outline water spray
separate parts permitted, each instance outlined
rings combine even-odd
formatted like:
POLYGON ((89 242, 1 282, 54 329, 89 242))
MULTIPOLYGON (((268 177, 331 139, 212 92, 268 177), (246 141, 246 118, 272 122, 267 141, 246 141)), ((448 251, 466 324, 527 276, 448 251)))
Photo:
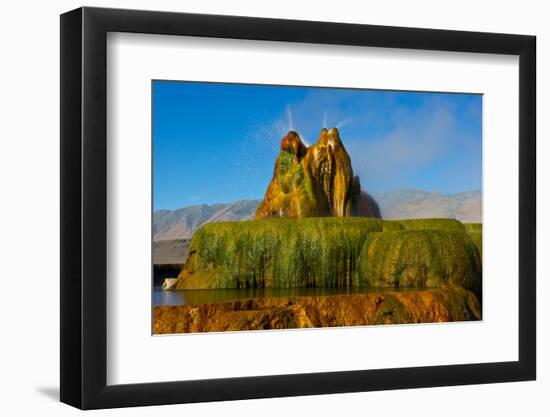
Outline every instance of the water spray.
POLYGON ((289 127, 289 131, 291 130, 295 130, 293 128, 293 124, 291 108, 289 104, 287 106, 287 112, 289 127))

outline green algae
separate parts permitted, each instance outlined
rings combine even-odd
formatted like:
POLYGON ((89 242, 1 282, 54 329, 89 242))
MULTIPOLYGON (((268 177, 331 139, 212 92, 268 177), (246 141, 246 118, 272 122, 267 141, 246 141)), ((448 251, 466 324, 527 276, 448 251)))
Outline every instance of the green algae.
POLYGON ((482 256, 482 233, 480 232, 470 232, 469 234, 477 248, 479 252, 480 256, 482 256))
POLYGON ((467 232, 471 233, 472 232, 477 232, 481 233, 482 231, 482 223, 463 223, 465 228, 467 232))
POLYGON ((457 220, 453 219, 434 218, 432 219, 414 219, 400 220, 395 222, 398 223, 406 230, 432 230, 455 231, 466 231, 464 224, 457 220))
POLYGON ((210 223, 201 227, 194 236, 190 246, 190 257, 184 271, 190 274, 200 273, 217 276, 214 281, 204 282, 205 288, 317 287, 334 287, 351 286, 357 270, 356 261, 369 232, 382 230, 384 221, 378 219, 344 218, 309 218, 300 220, 292 219, 272 219, 225 223, 210 223))
POLYGON ((467 233, 463 224, 455 220, 433 219, 391 221, 369 218, 346 218, 327 217, 298 219, 269 219, 238 222, 207 223, 195 233, 190 246, 190 255, 178 282, 178 289, 218 288, 235 288, 350 287, 355 286, 428 288, 448 285, 462 287, 480 294, 481 280, 481 254, 474 237, 467 233))
POLYGON ((363 247, 358 264, 359 268, 359 286, 376 287, 435 288, 449 285, 464 288, 479 294, 481 290, 481 258, 476 246, 470 236, 463 231, 450 230, 435 230, 421 229, 419 230, 404 230, 370 234, 363 247))
POLYGON ((281 151, 277 160, 278 167, 279 171, 280 174, 284 176, 290 169, 293 164, 293 163, 295 156, 290 152, 285 151, 281 151))
POLYGON ((465 223, 464 225, 468 234, 469 234, 479 251, 481 257, 482 255, 482 224, 480 223, 465 223))

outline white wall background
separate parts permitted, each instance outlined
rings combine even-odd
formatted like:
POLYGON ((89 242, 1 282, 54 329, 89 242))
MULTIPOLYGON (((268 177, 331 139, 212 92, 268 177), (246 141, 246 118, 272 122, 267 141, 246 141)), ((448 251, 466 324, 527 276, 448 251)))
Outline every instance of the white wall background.
MULTIPOLYGON (((0 68, 2 86, 0 90, 0 173, 2 196, 0 207, 0 247, 4 296, 0 303, 2 342, 0 346, 0 409, 4 415, 25 415, 38 412, 47 415, 74 415, 76 410, 58 403, 59 289, 59 14, 82 5, 78 1, 63 0, 55 2, 10 2, 3 5, 0 25, 2 58, 0 68)), ((550 84, 543 73, 550 74, 550 34, 544 2, 529 0, 518 2, 463 0, 459 2, 423 1, 378 1, 370 3, 349 1, 300 3, 295 0, 260 2, 252 0, 150 1, 143 0, 107 1, 89 1, 85 5, 315 20, 530 34, 538 36, 538 195, 539 222, 538 227, 538 351, 538 378, 536 382, 306 397, 100 411, 99 415, 218 415, 297 415, 307 413, 312 415, 367 414, 439 416, 490 415, 547 415, 550 410, 547 394, 550 390, 550 367, 547 355, 550 343, 550 302, 544 302, 550 295, 550 266, 542 259, 550 249, 550 221, 540 213, 550 212, 550 191, 546 185, 550 179, 550 163, 543 167, 543 162, 550 161, 550 146, 542 140, 550 134, 549 122, 543 119, 550 94, 550 84)))

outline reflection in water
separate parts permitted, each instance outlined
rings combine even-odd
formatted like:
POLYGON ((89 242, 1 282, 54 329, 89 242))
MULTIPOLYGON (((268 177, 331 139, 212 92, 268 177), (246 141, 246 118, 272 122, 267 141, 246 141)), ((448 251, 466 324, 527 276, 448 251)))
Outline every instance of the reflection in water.
MULTIPOLYGON (((323 296, 345 294, 360 294, 372 292, 379 292, 386 290, 380 288, 355 287, 333 288, 267 288, 245 289, 218 289, 196 290, 163 291, 161 287, 154 287, 153 294, 153 306, 191 304, 204 304, 245 299, 267 297, 309 296, 323 296)), ((408 291, 404 289, 387 288, 386 291, 408 291)))

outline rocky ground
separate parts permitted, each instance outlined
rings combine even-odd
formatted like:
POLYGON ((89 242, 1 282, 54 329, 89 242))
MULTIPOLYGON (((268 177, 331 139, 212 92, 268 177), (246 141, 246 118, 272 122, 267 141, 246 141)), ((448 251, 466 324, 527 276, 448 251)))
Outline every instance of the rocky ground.
POLYGON ((448 288, 326 296, 258 298, 210 304, 167 306, 155 307, 153 313, 153 334, 208 332, 326 327, 443 322, 481 320, 481 308, 477 298, 472 292, 459 288, 448 288))

